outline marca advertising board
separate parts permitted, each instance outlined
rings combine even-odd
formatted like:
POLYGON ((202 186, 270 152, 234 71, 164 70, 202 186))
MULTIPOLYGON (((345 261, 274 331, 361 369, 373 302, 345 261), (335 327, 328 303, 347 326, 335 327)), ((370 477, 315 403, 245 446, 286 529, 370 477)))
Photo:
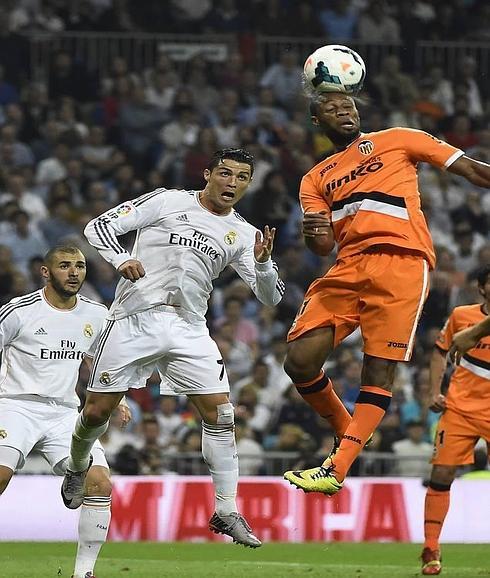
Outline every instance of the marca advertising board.
MULTIPOLYGON (((382 541, 423 542, 423 514, 425 490, 419 479, 395 478, 350 478, 341 492, 331 498, 316 494, 305 495, 279 478, 267 477, 248 477, 241 480, 239 492, 239 507, 258 536, 265 541, 295 542, 382 541)), ((224 539, 208 531, 207 522, 213 510, 213 489, 209 478, 179 476, 131 477, 114 476, 113 511, 109 539, 117 541, 219 541, 224 539)), ((76 540, 78 513, 65 509, 60 498, 61 479, 49 476, 16 476, 0 501, 0 540, 45 540, 49 541, 76 540)), ((442 535, 443 542, 489 542, 490 480, 456 480, 451 493, 451 506, 442 535)))

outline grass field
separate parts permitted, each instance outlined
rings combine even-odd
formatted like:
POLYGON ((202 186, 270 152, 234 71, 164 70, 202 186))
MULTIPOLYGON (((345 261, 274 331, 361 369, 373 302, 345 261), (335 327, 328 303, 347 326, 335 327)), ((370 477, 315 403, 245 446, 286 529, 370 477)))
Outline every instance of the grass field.
MULTIPOLYGON (((300 578, 382 578, 413 577, 419 575, 419 562, 420 546, 412 544, 267 544, 256 551, 230 544, 148 543, 109 543, 104 548, 96 568, 97 578, 208 578, 300 578)), ((70 577, 76 546, 71 543, 0 543, 0 578, 43 578, 70 577)), ((490 577, 489 545, 452 545, 444 546, 443 552, 444 564, 443 573, 444 577, 465 578, 490 577)))

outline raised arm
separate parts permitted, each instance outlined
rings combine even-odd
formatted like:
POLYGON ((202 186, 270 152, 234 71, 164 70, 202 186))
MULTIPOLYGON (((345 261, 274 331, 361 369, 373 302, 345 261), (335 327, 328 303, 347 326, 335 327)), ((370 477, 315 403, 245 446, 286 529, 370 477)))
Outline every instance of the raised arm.
POLYGON ((469 350, 476 346, 483 337, 490 335, 490 316, 472 327, 462 330, 454 334, 450 350, 451 359, 458 365, 462 356, 469 350))
POLYGON ((490 188, 490 165, 484 162, 473 159, 464 155, 463 155, 448 167, 448 171, 463 177, 476 186, 486 188, 490 188))
POLYGON ((270 306, 274 306, 278 304, 282 298, 285 288, 283 281, 279 277, 277 265, 271 258, 275 233, 275 229, 271 229, 267 226, 265 226, 264 232, 256 231, 254 245, 249 246, 242 254, 237 262, 231 264, 231 265, 252 290, 260 302, 270 306))

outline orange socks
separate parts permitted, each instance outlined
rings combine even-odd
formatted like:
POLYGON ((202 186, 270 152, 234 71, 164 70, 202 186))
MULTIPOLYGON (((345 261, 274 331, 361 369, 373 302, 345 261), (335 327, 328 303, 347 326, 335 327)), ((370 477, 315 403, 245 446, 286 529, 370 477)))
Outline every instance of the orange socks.
POLYGON ((391 401, 391 392, 375 386, 361 386, 359 395, 356 401, 354 412, 352 419, 344 434, 339 448, 334 458, 335 472, 335 476, 339 481, 343 481, 350 467, 363 448, 367 440, 374 431, 381 421, 391 401))
POLYGON ((432 550, 439 550, 439 538, 445 518, 449 509, 450 501, 450 486, 430 482, 426 495, 425 502, 424 525, 424 534, 425 538, 424 547, 428 547, 432 550))
POLYGON ((341 439, 350 423, 352 418, 333 388, 331 380, 326 376, 322 370, 316 378, 308 382, 295 384, 296 389, 303 398, 317 413, 328 421, 336 434, 341 439))

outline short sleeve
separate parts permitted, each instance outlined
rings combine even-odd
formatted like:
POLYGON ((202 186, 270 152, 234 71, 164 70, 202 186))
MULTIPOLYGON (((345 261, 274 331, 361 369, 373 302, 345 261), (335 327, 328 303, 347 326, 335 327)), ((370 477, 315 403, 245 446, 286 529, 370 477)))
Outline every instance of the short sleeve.
POLYGON ((452 337, 457 331, 455 313, 453 311, 440 332, 436 340, 435 344, 441 351, 445 352, 449 351, 452 341, 452 337))
POLYGON ((396 139, 400 138, 408 155, 412 161, 416 162, 420 161, 429 163, 441 169, 446 169, 459 158, 464 155, 463 151, 423 131, 408 128, 406 129, 396 129, 396 139))
POLYGON ((315 181, 313 173, 307 173, 303 178, 301 182, 299 195, 301 207, 304 213, 309 212, 327 211, 328 216, 331 217, 331 210, 326 200, 322 194, 319 187, 315 181))

